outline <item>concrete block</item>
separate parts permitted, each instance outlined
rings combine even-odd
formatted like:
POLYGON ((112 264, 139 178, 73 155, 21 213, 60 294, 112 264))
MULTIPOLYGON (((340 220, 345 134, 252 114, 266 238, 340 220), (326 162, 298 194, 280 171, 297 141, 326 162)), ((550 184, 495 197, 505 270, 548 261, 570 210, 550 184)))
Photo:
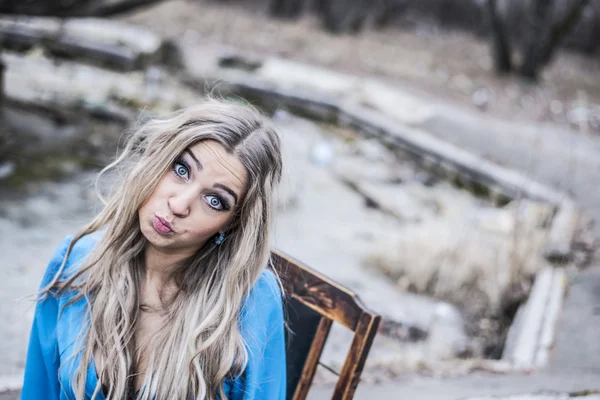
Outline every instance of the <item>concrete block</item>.
POLYGON ((17 50, 25 50, 33 46, 38 45, 57 55, 74 58, 124 70, 131 70, 141 68, 159 59, 162 54, 162 40, 159 36, 144 28, 121 23, 117 21, 93 18, 80 18, 67 20, 63 22, 56 19, 38 17, 17 20, 9 18, 0 19, 0 36, 5 47, 17 50))
POLYGON ((559 204, 557 212, 553 219, 550 231, 544 250, 544 255, 549 261, 562 263, 570 261, 572 257, 572 245, 576 229, 580 218, 580 214, 574 202, 567 199, 559 204))

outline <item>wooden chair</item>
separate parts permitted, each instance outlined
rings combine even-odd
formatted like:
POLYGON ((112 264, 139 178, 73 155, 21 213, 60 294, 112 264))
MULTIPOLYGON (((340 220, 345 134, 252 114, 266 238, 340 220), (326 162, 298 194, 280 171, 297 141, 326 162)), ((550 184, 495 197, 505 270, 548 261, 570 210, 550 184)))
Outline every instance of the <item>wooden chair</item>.
POLYGON ((287 352, 287 400, 302 400, 306 398, 319 362, 320 357, 333 322, 338 322, 354 332, 353 340, 337 382, 332 399, 352 399, 355 392, 366 359, 379 325, 381 317, 367 310, 355 294, 301 263, 278 251, 273 251, 271 260, 282 281, 287 297, 285 304, 285 311, 289 329, 286 330, 287 352))

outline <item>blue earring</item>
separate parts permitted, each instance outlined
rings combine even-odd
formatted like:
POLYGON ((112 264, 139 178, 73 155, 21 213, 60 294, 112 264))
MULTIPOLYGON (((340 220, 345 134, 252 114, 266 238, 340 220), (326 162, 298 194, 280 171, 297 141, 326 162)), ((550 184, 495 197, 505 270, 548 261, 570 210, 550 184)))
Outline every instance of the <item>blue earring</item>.
POLYGON ((219 236, 218 237, 215 241, 215 242, 217 245, 221 245, 223 243, 225 236, 224 232, 220 232, 219 236))

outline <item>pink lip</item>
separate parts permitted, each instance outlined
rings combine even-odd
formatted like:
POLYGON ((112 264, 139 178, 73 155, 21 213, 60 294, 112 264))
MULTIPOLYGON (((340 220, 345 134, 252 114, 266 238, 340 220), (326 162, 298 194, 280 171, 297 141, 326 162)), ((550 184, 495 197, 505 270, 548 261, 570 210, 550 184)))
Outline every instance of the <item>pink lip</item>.
POLYGON ((154 229, 155 229, 159 234, 166 235, 170 234, 174 232, 172 226, 169 222, 162 218, 157 216, 155 216, 153 222, 154 229))

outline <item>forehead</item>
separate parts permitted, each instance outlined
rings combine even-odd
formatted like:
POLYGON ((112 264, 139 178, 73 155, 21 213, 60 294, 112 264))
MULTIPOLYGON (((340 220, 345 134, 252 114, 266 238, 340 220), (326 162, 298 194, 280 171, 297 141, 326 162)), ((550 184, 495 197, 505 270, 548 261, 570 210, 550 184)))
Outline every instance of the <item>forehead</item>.
POLYGON ((238 195, 243 195, 243 191, 246 186, 247 173, 245 168, 237 156, 231 154, 219 143, 213 140, 205 140, 192 145, 189 149, 196 157, 203 167, 202 171, 203 175, 209 175, 214 179, 215 183, 220 183, 228 186, 238 192, 238 195))

